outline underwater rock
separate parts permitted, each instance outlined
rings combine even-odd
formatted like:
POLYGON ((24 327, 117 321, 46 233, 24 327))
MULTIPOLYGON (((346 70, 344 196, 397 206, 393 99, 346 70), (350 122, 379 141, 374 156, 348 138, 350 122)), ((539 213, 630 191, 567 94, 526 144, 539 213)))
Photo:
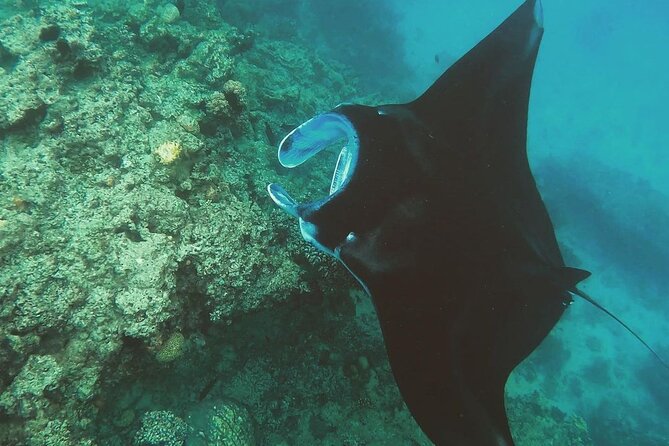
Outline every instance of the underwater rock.
POLYGON ((202 122, 201 127, 206 135, 208 128, 211 135, 215 135, 219 127, 224 125, 233 131, 233 135, 240 132, 244 133, 244 128, 250 128, 247 112, 246 91, 241 82, 233 80, 227 80, 223 86, 222 91, 217 91, 207 98, 205 104, 206 117, 202 122))
POLYGON ((94 446, 93 442, 87 439, 75 439, 77 435, 73 435, 68 421, 53 420, 45 423, 38 421, 33 421, 29 422, 30 430, 31 434, 28 443, 29 446, 40 446, 44 445, 49 446, 53 445, 62 446, 94 446))
POLYGON ((177 122, 181 127, 184 130, 189 133, 196 135, 201 131, 197 115, 194 113, 183 113, 176 118, 177 122))
MULTIPOLYGON (((102 56, 102 50, 98 44, 94 42, 96 31, 90 11, 85 4, 71 5, 57 3, 43 8, 40 26, 41 26, 40 35, 50 34, 53 38, 53 30, 58 30, 58 38, 48 40, 56 40, 56 47, 65 45, 67 46, 67 55, 73 60, 73 74, 77 77, 82 77, 76 73, 83 64, 93 67, 98 63, 102 56)), ((59 50, 62 56, 63 50, 59 50)))
POLYGON ((223 91, 225 96, 235 111, 239 112, 246 107, 246 90, 241 82, 234 80, 227 80, 223 86, 223 91))
POLYGON ((0 405, 7 413, 17 415, 25 418, 34 416, 39 412, 44 410, 50 403, 44 391, 55 388, 62 377, 62 368, 52 355, 32 355, 28 360, 11 384, 0 396, 0 405))
POLYGON ((252 446, 256 444, 254 437, 254 429, 251 417, 247 409, 235 402, 227 401, 214 407, 210 420, 210 426, 208 432, 205 434, 211 444, 216 444, 222 446, 252 446))
POLYGON ((307 285, 301 278, 304 273, 298 265, 289 258, 283 258, 277 253, 283 248, 275 246, 267 246, 262 249, 249 249, 264 243, 268 229, 268 220, 257 205, 249 205, 231 195, 219 203, 211 204, 211 218, 216 218, 221 224, 218 228, 205 226, 189 226, 183 235, 188 239, 197 240, 197 244, 187 246, 184 252, 197 272, 198 284, 207 297, 211 321, 227 320, 235 314, 261 308, 270 302, 278 302, 286 298, 291 292, 308 290, 307 285))
POLYGON ((171 3, 167 3, 158 9, 158 14, 163 22, 168 24, 176 22, 180 17, 181 12, 177 6, 171 3))
POLYGON ((99 46, 93 41, 95 32, 89 10, 66 4, 51 4, 40 9, 40 15, 36 17, 17 15, 7 20, 0 29, 0 61, 4 72, 0 79, 0 134, 12 130, 19 130, 39 124, 46 115, 48 107, 59 99, 66 78, 83 79, 92 74, 97 68, 102 52, 99 46))
POLYGON ((183 446, 189 431, 187 424, 180 418, 168 411, 160 410, 148 412, 142 416, 142 424, 140 429, 136 434, 134 438, 134 446, 183 446))
POLYGON ((151 16, 147 21, 139 24, 138 36, 140 42, 149 52, 158 56, 165 60, 181 59, 187 57, 202 38, 200 34, 193 26, 186 22, 178 20, 174 13, 179 13, 178 9, 172 9, 175 5, 170 5, 158 10, 156 15, 151 16))
POLYGON ((57 81, 38 68, 48 60, 48 55, 43 51, 37 51, 38 39, 29 37, 32 33, 39 34, 39 24, 35 19, 16 16, 6 20, 0 30, 0 45, 3 64, 3 71, 0 77, 0 135, 8 130, 22 128, 39 122, 44 116, 46 104, 53 102, 57 94, 57 81))
POLYGON ((146 339, 155 334, 158 329, 159 324, 168 319, 171 313, 168 309, 171 305, 170 292, 174 287, 174 273, 176 269, 175 254, 168 237, 160 234, 150 234, 140 234, 143 240, 126 240, 119 255, 119 269, 132 273, 127 282, 127 288, 116 295, 115 302, 119 310, 127 316, 123 331, 126 336, 146 339))
POLYGON ((202 80, 213 86, 224 83, 232 74, 234 67, 234 61, 229 55, 229 46, 226 37, 219 33, 211 33, 211 37, 199 43, 195 48, 187 61, 189 69, 185 71, 197 79, 202 80))
POLYGON ((222 400, 210 405, 205 405, 195 410, 188 420, 194 429, 194 433, 189 440, 189 444, 198 445, 235 446, 256 446, 254 422, 247 408, 233 400, 222 400))
POLYGON ((225 119, 229 119, 233 116, 232 108, 225 94, 220 92, 214 92, 208 99, 205 104, 207 114, 211 115, 216 118, 225 119))
POLYGON ((10 76, 2 76, 2 80, 0 80, 0 91, 11 92, 9 95, 1 95, 0 100, 0 135, 5 131, 25 128, 39 123, 44 117, 46 113, 46 105, 38 95, 36 90, 22 87, 18 80, 19 76, 12 80, 10 76))

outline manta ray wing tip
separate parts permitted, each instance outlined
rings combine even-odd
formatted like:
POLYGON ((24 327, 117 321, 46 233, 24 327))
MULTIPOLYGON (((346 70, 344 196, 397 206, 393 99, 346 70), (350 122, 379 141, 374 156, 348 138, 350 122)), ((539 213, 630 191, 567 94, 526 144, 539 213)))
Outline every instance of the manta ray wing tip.
POLYGON ((535 0, 534 5, 533 12, 535 21, 537 24, 539 28, 543 28, 543 8, 541 0, 535 0))

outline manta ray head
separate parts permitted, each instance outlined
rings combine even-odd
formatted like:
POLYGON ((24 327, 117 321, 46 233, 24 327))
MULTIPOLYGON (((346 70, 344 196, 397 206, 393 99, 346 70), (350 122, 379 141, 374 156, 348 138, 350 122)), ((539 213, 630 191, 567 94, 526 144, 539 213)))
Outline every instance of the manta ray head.
MULTIPOLYGON (((278 156, 283 167, 294 168, 334 144, 341 148, 333 173, 329 195, 308 203, 298 203, 279 184, 270 184, 267 189, 273 201, 288 214, 298 218, 301 233, 305 240, 341 261, 365 286, 370 273, 394 271, 413 260, 412 251, 416 251, 417 243, 408 243, 419 222, 425 206, 415 195, 416 185, 416 169, 424 170, 416 154, 424 150, 427 143, 427 133, 415 130, 419 124, 404 110, 391 106, 374 107, 346 104, 310 119, 289 133, 280 144, 278 156), (413 135, 408 145, 407 134, 413 135)), ((429 173, 426 169, 424 177, 429 180, 429 173)))

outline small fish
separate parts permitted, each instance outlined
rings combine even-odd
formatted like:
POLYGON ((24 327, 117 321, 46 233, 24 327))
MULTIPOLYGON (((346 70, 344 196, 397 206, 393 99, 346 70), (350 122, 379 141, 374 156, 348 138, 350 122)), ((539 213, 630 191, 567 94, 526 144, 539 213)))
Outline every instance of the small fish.
POLYGON ((198 396, 198 401, 201 401, 205 399, 211 392, 214 386, 218 383, 219 379, 218 375, 212 379, 208 382, 205 385, 199 393, 198 396))

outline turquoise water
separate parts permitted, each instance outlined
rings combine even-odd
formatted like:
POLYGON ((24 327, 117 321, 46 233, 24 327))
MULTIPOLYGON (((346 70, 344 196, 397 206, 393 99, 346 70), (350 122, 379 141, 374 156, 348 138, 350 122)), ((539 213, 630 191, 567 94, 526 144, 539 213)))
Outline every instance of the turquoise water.
MULTIPOLYGON (((410 416, 394 384, 371 302, 342 268, 303 242, 293 222, 274 208, 264 188, 276 180, 307 197, 326 192, 336 154, 325 155, 323 167, 288 174, 276 161, 276 144, 296 125, 343 102, 380 103, 410 100, 519 5, 517 1, 311 2, 297 0, 157 1, 16 1, 0 3, 0 445, 430 445, 410 416)), ((533 170, 552 217, 567 264, 594 272, 582 287, 641 334, 665 359, 669 357, 669 169, 667 122, 669 7, 663 2, 545 0, 545 32, 532 86, 528 151, 533 170)), ((516 444, 613 445, 669 445, 669 373, 623 328, 585 302, 576 300, 545 342, 513 374, 507 386, 507 407, 516 444)))

